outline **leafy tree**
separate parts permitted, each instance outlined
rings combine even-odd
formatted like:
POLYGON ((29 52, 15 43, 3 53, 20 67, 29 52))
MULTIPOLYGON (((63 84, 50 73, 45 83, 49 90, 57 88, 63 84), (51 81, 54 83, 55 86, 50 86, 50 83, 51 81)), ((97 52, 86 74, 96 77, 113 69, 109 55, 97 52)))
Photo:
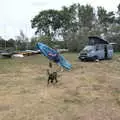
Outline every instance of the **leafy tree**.
POLYGON ((75 32, 77 31, 77 26, 76 21, 77 23, 76 15, 77 13, 76 8, 77 10, 77 5, 75 4, 74 4, 69 7, 65 7, 67 6, 62 7, 61 13, 62 15, 62 27, 64 32, 70 31, 75 32))
POLYGON ((40 36, 42 37, 38 37, 37 42, 41 42, 51 47, 53 47, 53 41, 51 41, 51 38, 47 36, 40 36))
MULTIPOLYGON (((36 42, 40 41, 50 46, 52 46, 60 44, 63 48, 67 48, 72 51, 77 51, 81 50, 86 43, 88 38, 87 37, 92 35, 97 36, 105 35, 103 36, 110 39, 108 40, 111 41, 119 43, 119 40, 118 40, 120 33, 120 27, 119 29, 120 23, 120 3, 118 6, 118 12, 117 10, 118 17, 116 17, 114 12, 112 11, 108 12, 107 10, 102 7, 98 7, 97 12, 98 13, 95 12, 93 7, 90 5, 83 5, 77 4, 73 4, 69 6, 63 6, 61 10, 51 10, 53 9, 45 10, 41 11, 40 13, 33 18, 31 22, 32 28, 36 29, 36 35, 37 33, 39 37, 37 38, 32 38, 31 43, 32 48, 34 48, 34 46, 36 43, 36 42), (55 40, 59 39, 59 36, 63 38, 63 43, 57 42, 55 40)), ((19 43, 21 41, 20 39, 19 43)), ((119 49, 119 47, 116 48, 119 49)))
POLYGON ((120 24, 120 3, 117 7, 117 12, 116 23, 120 24))
POLYGON ((15 48, 15 40, 11 38, 6 42, 6 46, 8 47, 15 48))
POLYGON ((98 7, 97 16, 98 14, 98 20, 101 26, 101 30, 103 27, 103 32, 106 33, 107 33, 109 27, 109 23, 110 24, 114 23, 115 19, 114 12, 113 11, 109 12, 108 12, 102 7, 98 7))
POLYGON ((39 14, 35 16, 31 22, 32 24, 32 28, 36 28, 36 34, 39 33, 41 37, 42 35, 45 36, 43 35, 53 38, 59 28, 61 28, 61 24, 62 24, 61 20, 62 16, 61 18, 61 13, 59 11, 50 9, 51 10, 45 10, 40 12, 39 14))
POLYGON ((4 40, 1 36, 0 38, 0 49, 2 49, 6 47, 6 46, 5 43, 6 45, 6 40, 4 40))
POLYGON ((36 49, 36 45, 38 41, 37 42, 37 37, 32 37, 30 43, 30 49, 34 49, 32 50, 36 49))
POLYGON ((78 4, 78 12, 79 24, 80 28, 83 27, 88 27, 90 30, 92 28, 92 24, 94 20, 95 16, 94 11, 92 6, 88 5, 84 6, 85 5, 80 6, 82 5, 78 4))
POLYGON ((29 48, 29 43, 28 39, 25 34, 24 34, 22 30, 21 29, 20 34, 19 36, 16 36, 16 43, 15 41, 16 50, 24 50, 29 48))

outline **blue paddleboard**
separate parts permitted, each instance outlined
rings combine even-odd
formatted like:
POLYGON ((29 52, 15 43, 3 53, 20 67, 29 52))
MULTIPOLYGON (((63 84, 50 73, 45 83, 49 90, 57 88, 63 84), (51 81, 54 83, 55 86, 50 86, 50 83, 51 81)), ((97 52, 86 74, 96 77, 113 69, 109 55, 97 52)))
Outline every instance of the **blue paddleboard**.
POLYGON ((49 54, 58 54, 58 59, 60 60, 56 63, 58 64, 64 68, 68 70, 70 70, 72 66, 62 55, 59 55, 57 51, 51 48, 44 44, 39 42, 38 44, 37 42, 37 47, 43 55, 47 57, 49 59, 54 61, 55 59, 55 57, 53 56, 49 56, 49 54))

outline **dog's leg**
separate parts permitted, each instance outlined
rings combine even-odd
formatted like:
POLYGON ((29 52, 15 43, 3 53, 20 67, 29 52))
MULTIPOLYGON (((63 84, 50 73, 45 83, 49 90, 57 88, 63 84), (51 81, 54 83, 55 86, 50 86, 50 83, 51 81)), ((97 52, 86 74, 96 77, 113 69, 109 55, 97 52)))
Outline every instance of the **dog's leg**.
POLYGON ((51 80, 51 83, 53 83, 53 80, 51 80))
POLYGON ((57 71, 55 76, 56 84, 58 81, 57 77, 58 77, 57 71))
POLYGON ((57 73, 54 75, 54 79, 56 83, 58 82, 57 77, 57 73))
POLYGON ((58 82, 57 77, 55 78, 56 84, 58 82))

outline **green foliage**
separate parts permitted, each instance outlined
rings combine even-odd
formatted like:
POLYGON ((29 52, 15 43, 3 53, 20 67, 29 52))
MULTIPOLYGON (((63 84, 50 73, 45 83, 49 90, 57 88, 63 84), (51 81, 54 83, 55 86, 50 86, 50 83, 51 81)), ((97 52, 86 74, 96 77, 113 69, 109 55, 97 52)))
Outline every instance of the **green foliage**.
POLYGON ((12 39, 9 39, 6 43, 6 47, 10 47, 15 48, 15 43, 14 39, 10 38, 12 39))
POLYGON ((98 14, 98 21, 101 26, 101 28, 102 32, 106 34, 108 31, 109 25, 115 22, 115 15, 113 11, 109 12, 106 11, 108 10, 106 10, 102 7, 98 7, 97 16, 98 14))
POLYGON ((76 17, 77 11, 76 12, 77 6, 78 5, 74 4, 69 7, 64 6, 61 11, 61 15, 62 17, 61 22, 62 20, 62 26, 61 26, 64 32, 71 31, 76 32, 77 30, 77 21, 76 17))
POLYGON ((20 34, 19 36, 16 36, 16 43, 15 41, 16 50, 24 50, 29 49, 29 42, 27 37, 23 32, 21 29, 20 34))
POLYGON ((91 29, 92 28, 92 24, 94 20, 95 16, 95 14, 93 10, 93 7, 89 5, 83 6, 85 5, 80 6, 82 5, 78 5, 78 13, 79 23, 80 27, 87 27, 91 29))
POLYGON ((37 42, 41 42, 51 47, 53 47, 53 41, 50 40, 52 39, 48 36, 42 36, 38 38, 37 42))
POLYGON ((31 40, 30 45, 30 49, 34 50, 35 48, 36 50, 37 38, 38 37, 32 37, 31 40))
POLYGON ((115 47, 115 50, 119 50, 120 46, 119 45, 119 37, 120 33, 118 32, 119 30, 120 22, 120 3, 118 6, 118 12, 117 10, 118 17, 116 17, 114 12, 112 11, 109 12, 102 7, 98 7, 97 11, 97 15, 96 13, 91 5, 83 5, 77 4, 73 4, 69 6, 63 6, 61 10, 46 10, 42 11, 37 15, 35 16, 31 22, 32 24, 32 28, 36 28, 38 30, 35 32, 40 34, 40 35, 39 39, 46 44, 52 46, 54 46, 54 44, 58 44, 60 47, 67 48, 71 51, 78 51, 82 49, 87 42, 87 37, 92 35, 95 36, 99 36, 103 35, 107 39, 112 42, 116 42, 117 43, 117 47, 115 47), (63 45, 56 42, 51 41, 56 39, 56 35, 58 37, 59 35, 63 38, 64 42, 64 44, 63 45), (50 38, 51 39, 46 39, 45 36, 49 36, 50 38))
POLYGON ((44 35, 54 37, 55 33, 57 30, 57 29, 61 28, 61 24, 62 24, 61 20, 62 16, 61 18, 61 13, 60 11, 49 9, 51 10, 46 10, 42 11, 37 15, 35 16, 31 22, 32 22, 32 28, 37 28, 36 33, 36 34, 39 33, 40 35, 44 35))
POLYGON ((117 8, 118 10, 117 9, 118 18, 117 16, 116 21, 119 25, 120 23, 120 3, 117 8))
POLYGON ((57 46, 57 48, 62 49, 67 49, 65 42, 66 41, 53 41, 54 46, 57 46))
POLYGON ((1 36, 0 38, 0 49, 5 48, 5 43, 6 45, 5 41, 6 42, 1 36))

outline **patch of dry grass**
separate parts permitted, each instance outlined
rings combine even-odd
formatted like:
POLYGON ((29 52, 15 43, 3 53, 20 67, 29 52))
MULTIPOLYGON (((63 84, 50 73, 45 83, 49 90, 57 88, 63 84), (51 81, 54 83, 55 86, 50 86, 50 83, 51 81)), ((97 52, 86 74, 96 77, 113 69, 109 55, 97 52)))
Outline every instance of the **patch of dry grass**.
POLYGON ((119 60, 120 56, 116 55, 113 60, 108 61, 92 62, 81 62, 77 60, 77 54, 65 54, 66 58, 69 59, 73 66, 73 69, 69 72, 65 71, 60 75, 58 84, 52 85, 47 86, 47 81, 46 70, 48 66, 48 60, 40 55, 34 56, 30 56, 25 58, 19 59, 12 59, 0 60, 0 120, 120 120, 120 76, 119 72, 120 68, 119 60))

